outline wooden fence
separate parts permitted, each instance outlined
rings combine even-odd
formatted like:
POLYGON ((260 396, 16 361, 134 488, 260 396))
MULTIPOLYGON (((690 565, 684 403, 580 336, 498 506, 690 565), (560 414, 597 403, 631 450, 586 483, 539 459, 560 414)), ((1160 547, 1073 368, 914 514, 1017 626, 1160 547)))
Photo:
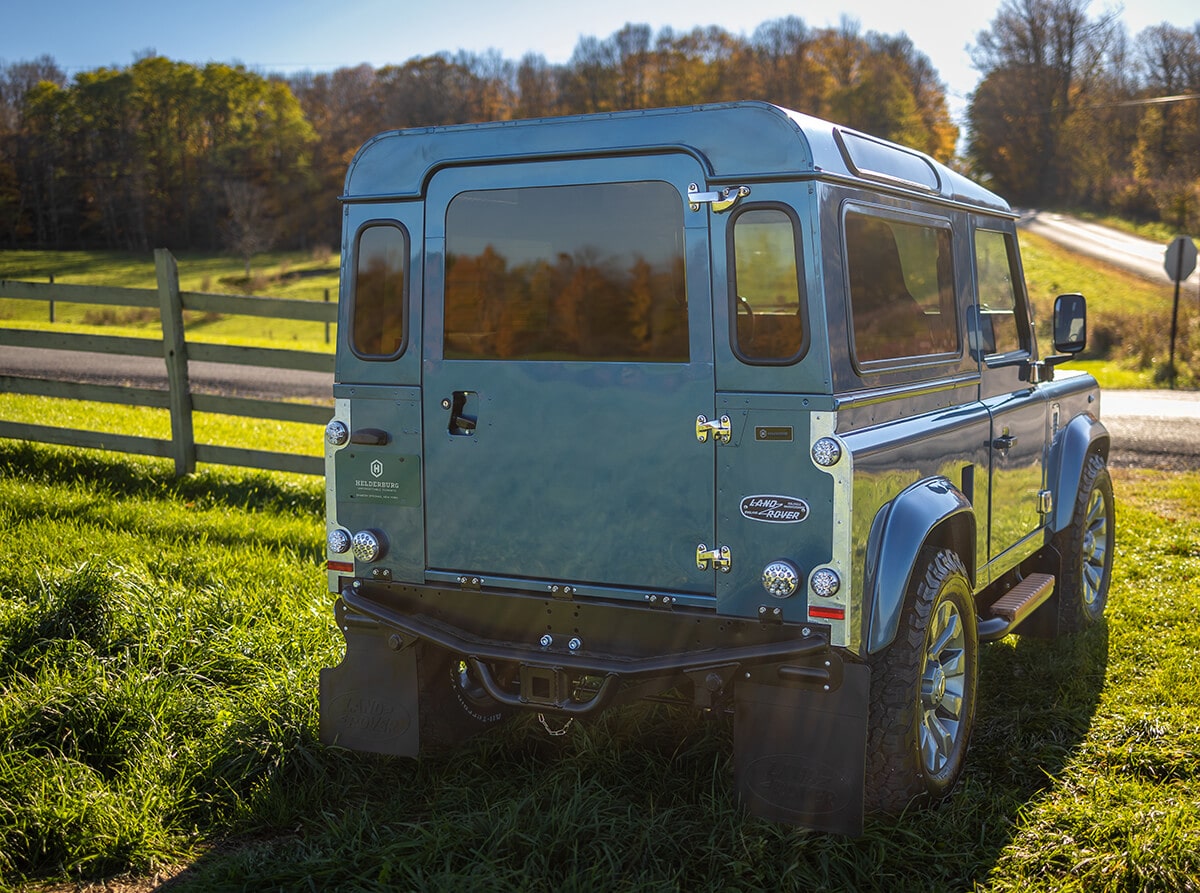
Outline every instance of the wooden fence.
POLYGON ((0 420, 0 437, 173 458, 177 475, 193 472, 197 461, 319 475, 324 473, 324 458, 197 443, 193 434, 193 411, 324 425, 332 415, 331 407, 195 393, 189 387, 188 363, 196 361, 333 373, 333 354, 188 342, 185 337, 183 310, 331 323, 336 321, 337 303, 179 291, 176 259, 165 249, 155 250, 157 290, 52 284, 0 280, 0 298, 91 304, 160 309, 163 340, 0 328, 0 345, 164 358, 169 388, 118 387, 21 376, 0 375, 0 391, 109 403, 164 408, 170 410, 171 440, 11 422, 0 420))

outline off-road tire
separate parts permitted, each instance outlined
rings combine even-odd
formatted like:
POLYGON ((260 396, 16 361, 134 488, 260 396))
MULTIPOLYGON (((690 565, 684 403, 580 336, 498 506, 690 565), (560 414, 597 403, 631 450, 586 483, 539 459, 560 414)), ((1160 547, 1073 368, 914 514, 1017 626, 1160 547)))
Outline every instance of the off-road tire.
POLYGON ((495 701, 468 679, 465 685, 460 681, 460 656, 423 641, 417 647, 420 746, 422 751, 434 752, 451 748, 472 736, 498 725, 509 717, 511 711, 495 701))
POLYGON ((928 548, 921 553, 905 602, 896 639, 869 660, 871 672, 865 802, 867 812, 896 814, 915 800, 937 801, 949 793, 961 774, 973 725, 977 691, 978 661, 977 617, 967 571, 955 551, 928 548))
POLYGON ((1061 557, 1056 593, 1058 634, 1068 634, 1079 632, 1100 621, 1106 606, 1111 575, 1115 537, 1114 500, 1111 480, 1104 458, 1094 453, 1089 456, 1083 472, 1070 525, 1055 536, 1054 544, 1061 557))

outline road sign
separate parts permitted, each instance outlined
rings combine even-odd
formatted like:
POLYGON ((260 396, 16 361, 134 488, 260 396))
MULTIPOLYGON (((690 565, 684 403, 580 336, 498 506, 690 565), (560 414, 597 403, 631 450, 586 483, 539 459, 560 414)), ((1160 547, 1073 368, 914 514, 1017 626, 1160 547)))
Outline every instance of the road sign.
POLYGON ((1168 372, 1171 389, 1175 387, 1175 348, 1177 332, 1177 321, 1180 290, 1180 283, 1187 279, 1196 268, 1197 248, 1191 238, 1182 235, 1177 237, 1167 246, 1164 256, 1164 268, 1168 276, 1175 284, 1175 289, 1170 338, 1170 354, 1168 372))
POLYGON ((1197 256, 1197 247, 1191 238, 1182 235, 1177 237, 1167 246, 1164 257, 1164 268, 1169 278, 1174 282, 1178 283, 1187 279, 1196 268, 1197 256))

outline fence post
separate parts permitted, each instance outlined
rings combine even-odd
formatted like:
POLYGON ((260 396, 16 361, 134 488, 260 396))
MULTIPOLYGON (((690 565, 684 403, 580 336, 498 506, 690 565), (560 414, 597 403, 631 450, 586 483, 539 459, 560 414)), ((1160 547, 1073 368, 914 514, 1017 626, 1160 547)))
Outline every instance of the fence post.
POLYGON ((155 249, 155 263, 162 324, 164 356, 168 373, 170 414, 172 434, 172 450, 177 477, 195 471, 195 444, 192 420, 192 406, 188 375, 188 362, 176 261, 168 249, 155 249))
MULTIPOLYGON (((330 323, 326 322, 324 327, 325 343, 330 344, 330 323)), ((330 300, 330 288, 324 288, 324 300, 327 304, 330 300)))
MULTIPOLYGON (((49 302, 49 322, 53 324, 55 321, 55 302, 52 298, 49 302)), ((53 285, 55 281, 54 274, 49 274, 49 284, 53 285)))

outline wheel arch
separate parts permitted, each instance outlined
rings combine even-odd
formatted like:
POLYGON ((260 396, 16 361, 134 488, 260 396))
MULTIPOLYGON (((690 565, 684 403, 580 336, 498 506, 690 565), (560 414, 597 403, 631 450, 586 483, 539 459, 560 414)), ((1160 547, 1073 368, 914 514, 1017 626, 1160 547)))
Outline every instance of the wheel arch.
POLYGON ((926 547, 947 548, 957 552, 967 570, 970 584, 974 588, 976 573, 975 561, 976 521, 971 503, 963 493, 944 476, 920 481, 908 487, 880 509, 872 523, 866 555, 864 579, 865 649, 868 654, 878 653, 895 639, 905 599, 921 554, 926 547))
POLYGON ((1111 440, 1108 430, 1099 420, 1089 415, 1079 415, 1072 419, 1058 434, 1051 446, 1048 471, 1048 487, 1053 495, 1053 505, 1048 534, 1055 534, 1066 528, 1071 522, 1078 491, 1089 455, 1096 453, 1107 461, 1111 440))

